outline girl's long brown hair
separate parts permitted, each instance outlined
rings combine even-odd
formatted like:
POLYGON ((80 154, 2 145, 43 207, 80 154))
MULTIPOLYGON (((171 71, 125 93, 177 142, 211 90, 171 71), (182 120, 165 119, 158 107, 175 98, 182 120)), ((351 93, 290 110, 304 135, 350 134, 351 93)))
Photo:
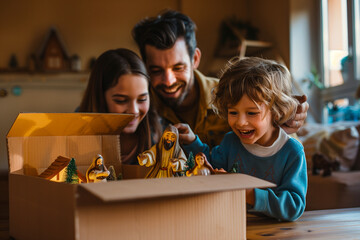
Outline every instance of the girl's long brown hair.
MULTIPOLYGON (((109 50, 100 55, 95 62, 95 63, 91 72, 88 84, 78 111, 83 112, 109 113, 105 97, 105 93, 108 89, 113 87, 117 84, 119 77, 125 74, 137 74, 145 77, 148 81, 148 87, 149 85, 149 77, 144 64, 137 54, 128 49, 120 48, 119 49, 109 50)), ((141 152, 150 148, 152 143, 151 140, 151 133, 153 130, 153 138, 155 142, 159 138, 161 129, 155 109, 153 107, 150 98, 150 107, 148 113, 138 127, 136 131, 140 140, 138 148, 138 152, 141 152), (150 126, 153 128, 151 132, 150 126)))

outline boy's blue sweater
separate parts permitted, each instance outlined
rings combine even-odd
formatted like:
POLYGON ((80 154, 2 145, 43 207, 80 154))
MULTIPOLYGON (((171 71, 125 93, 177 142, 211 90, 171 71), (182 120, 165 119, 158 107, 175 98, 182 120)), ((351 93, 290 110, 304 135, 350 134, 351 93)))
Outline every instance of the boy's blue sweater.
POLYGON ((255 203, 251 211, 259 212, 271 217, 284 221, 293 221, 299 218, 305 210, 305 206, 307 187, 307 171, 305 154, 302 144, 293 138, 290 138, 276 154, 268 157, 259 157, 247 151, 242 144, 237 135, 233 132, 229 132, 225 136, 221 144, 213 148, 210 155, 210 148, 199 140, 198 136, 192 144, 183 147, 187 153, 193 152, 194 155, 199 152, 205 153, 209 161, 214 168, 223 168, 227 171, 230 171, 235 163, 238 163, 238 172, 250 175, 275 183, 277 187, 273 188, 259 189, 255 188, 255 203))

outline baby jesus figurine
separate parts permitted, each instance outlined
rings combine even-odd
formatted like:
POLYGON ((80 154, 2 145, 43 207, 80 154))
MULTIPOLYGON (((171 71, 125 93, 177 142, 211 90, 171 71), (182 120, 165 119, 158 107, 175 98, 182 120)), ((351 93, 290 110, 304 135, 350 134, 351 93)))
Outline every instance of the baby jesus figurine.
POLYGON ((106 179, 110 174, 110 173, 107 169, 104 163, 103 158, 99 153, 94 159, 92 163, 88 169, 86 173, 86 178, 88 183, 95 182, 107 182, 107 179, 106 179))
POLYGON ((215 174, 215 172, 213 168, 207 160, 206 156, 204 153, 200 152, 195 155, 195 167, 190 170, 186 171, 186 176, 208 175, 215 174))
POLYGON ((159 142, 153 146, 148 150, 138 155, 138 161, 141 166, 152 167, 148 174, 147 174, 146 178, 152 178, 173 177, 176 172, 184 172, 186 167, 186 158, 185 154, 180 146, 179 142, 178 131, 176 127, 169 125, 165 130, 159 142))

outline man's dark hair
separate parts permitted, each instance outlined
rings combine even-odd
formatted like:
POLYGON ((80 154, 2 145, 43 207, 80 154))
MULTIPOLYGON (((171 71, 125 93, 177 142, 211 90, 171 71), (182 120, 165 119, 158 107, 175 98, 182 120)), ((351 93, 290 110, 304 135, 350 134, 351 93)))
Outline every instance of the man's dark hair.
POLYGON ((154 17, 150 18, 146 18, 137 23, 133 29, 132 32, 133 37, 139 47, 140 53, 144 61, 146 62, 145 46, 148 44, 153 46, 160 50, 169 49, 174 46, 175 43, 178 38, 183 37, 186 43, 188 54, 192 60, 196 47, 196 39, 195 35, 196 27, 195 23, 187 16, 179 12, 172 10, 167 10, 154 17))

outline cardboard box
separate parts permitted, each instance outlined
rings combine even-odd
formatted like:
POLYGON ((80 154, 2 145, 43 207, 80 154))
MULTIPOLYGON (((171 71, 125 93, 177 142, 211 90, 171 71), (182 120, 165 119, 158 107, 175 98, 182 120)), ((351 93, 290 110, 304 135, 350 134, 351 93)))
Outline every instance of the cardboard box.
POLYGON ((207 176, 166 178, 158 179, 130 179, 113 182, 81 184, 58 183, 43 179, 37 176, 59 156, 74 157, 79 171, 84 173, 96 154, 102 154, 107 166, 114 164, 116 171, 144 173, 142 167, 122 166, 120 159, 120 141, 118 135, 123 127, 132 119, 131 115, 114 114, 54 113, 20 113, 7 136, 9 159, 10 236, 16 239, 59 239, 63 240, 76 239, 246 239, 246 217, 245 188, 275 186, 268 182, 242 174, 226 174, 207 176))

